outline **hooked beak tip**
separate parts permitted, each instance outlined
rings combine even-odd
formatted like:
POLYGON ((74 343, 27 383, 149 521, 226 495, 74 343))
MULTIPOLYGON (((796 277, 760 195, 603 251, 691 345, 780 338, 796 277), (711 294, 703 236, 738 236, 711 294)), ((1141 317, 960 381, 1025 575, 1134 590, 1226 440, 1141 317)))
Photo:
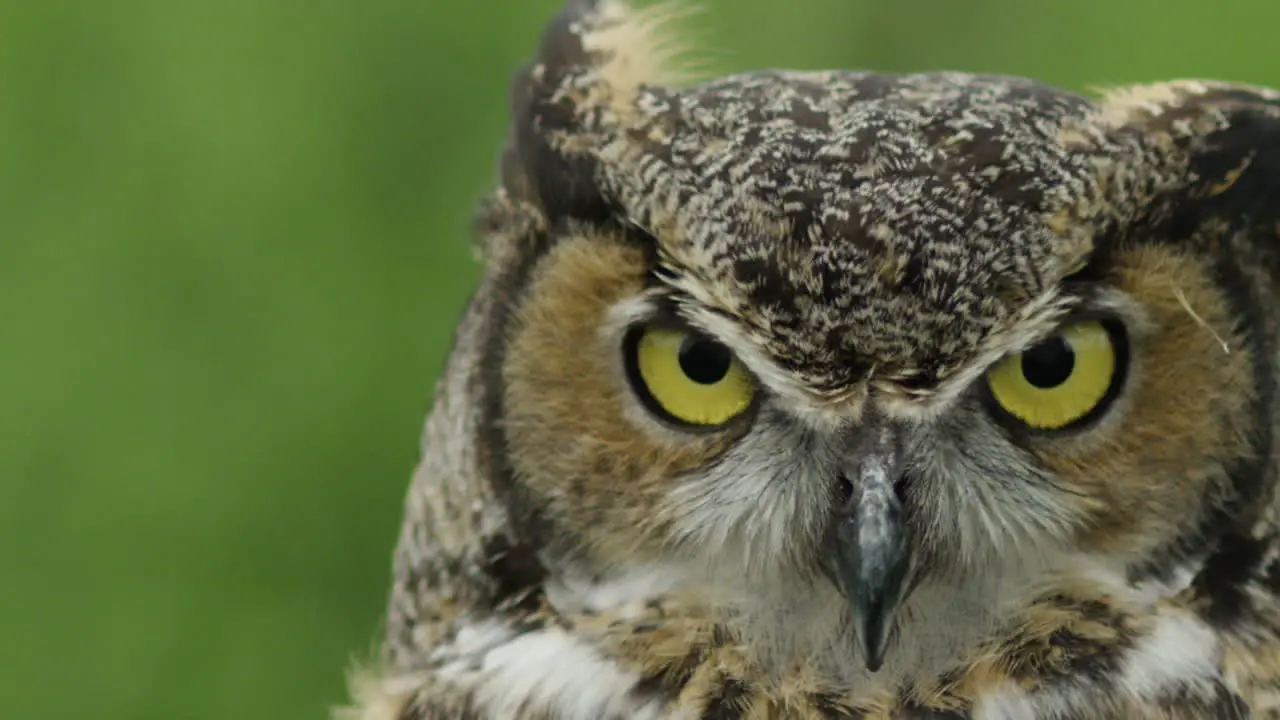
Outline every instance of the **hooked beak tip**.
POLYGON ((897 613, 909 590, 908 574, 912 565, 910 544, 901 518, 900 507, 893 495, 875 492, 873 486, 870 496, 864 495, 850 504, 836 521, 833 555, 836 585, 850 603, 859 643, 867 669, 875 673, 884 665, 897 613))
POLYGON ((893 614, 892 609, 882 604, 873 604, 872 606, 857 608, 859 639, 867 669, 873 673, 877 672, 884 664, 888 643, 889 630, 893 614))

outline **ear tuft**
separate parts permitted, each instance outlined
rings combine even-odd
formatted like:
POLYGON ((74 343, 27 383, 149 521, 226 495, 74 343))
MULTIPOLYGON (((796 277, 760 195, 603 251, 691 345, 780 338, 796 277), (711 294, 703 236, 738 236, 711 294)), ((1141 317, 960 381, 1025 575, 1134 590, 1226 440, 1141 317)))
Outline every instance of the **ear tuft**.
POLYGON ((601 5, 597 24, 582 36, 583 47, 598 62, 595 86, 600 93, 599 102, 626 124, 633 119, 634 104, 643 86, 675 87, 692 81, 696 74, 681 34, 674 29, 675 23, 696 11, 698 6, 679 3, 675 0, 667 0, 638 10, 620 2, 609 2, 601 5))
POLYGON ((596 187, 595 162, 591 149, 640 120, 636 104, 644 87, 666 87, 687 81, 693 75, 676 64, 683 48, 670 29, 672 22, 688 14, 689 8, 670 1, 638 9, 618 0, 571 0, 543 31, 537 57, 514 77, 510 94, 512 127, 502 162, 502 185, 509 194, 539 206, 549 220, 566 215, 591 220, 608 213, 608 204, 596 187))
POLYGON ((1191 169, 1196 178, 1197 194, 1211 202, 1228 206, 1234 215, 1251 222, 1264 222, 1270 227, 1280 216, 1280 98, 1266 104, 1243 102, 1224 106, 1225 126, 1206 136, 1193 150, 1191 169))
POLYGON ((1280 92, 1265 88, 1216 81, 1186 80, 1115 88, 1104 92, 1098 103, 1096 127, 1114 140, 1126 137, 1133 141, 1148 175, 1141 184, 1125 183, 1133 191, 1143 184, 1158 202, 1163 195, 1176 227, 1191 228, 1214 216, 1233 225, 1262 223, 1270 229, 1280 217, 1280 92))

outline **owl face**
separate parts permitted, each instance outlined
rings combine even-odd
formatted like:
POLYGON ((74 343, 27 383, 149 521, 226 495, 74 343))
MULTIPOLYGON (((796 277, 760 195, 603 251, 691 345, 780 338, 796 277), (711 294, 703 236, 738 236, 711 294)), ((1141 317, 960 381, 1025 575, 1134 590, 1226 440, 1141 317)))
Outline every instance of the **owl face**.
POLYGON ((550 564, 603 575, 653 567, 648 582, 694 589, 727 614, 781 618, 801 608, 837 608, 816 632, 854 641, 872 671, 904 640, 914 600, 944 588, 1028 578, 1084 562, 1131 575, 1187 557, 1227 498, 1240 493, 1239 459, 1258 448, 1257 342, 1241 319, 1251 303, 1231 239, 1249 219, 1234 212, 1253 187, 1239 172, 1248 154, 1221 142, 1230 92, 1198 83, 1119 93, 1097 102, 1019 79, 948 74, 897 77, 854 73, 754 73, 676 89, 666 85, 647 44, 654 18, 609 4, 572 5, 546 33, 541 57, 513 87, 514 123, 498 205, 532 229, 517 242, 488 247, 490 271, 505 290, 503 330, 493 356, 501 376, 491 393, 513 515, 550 564))

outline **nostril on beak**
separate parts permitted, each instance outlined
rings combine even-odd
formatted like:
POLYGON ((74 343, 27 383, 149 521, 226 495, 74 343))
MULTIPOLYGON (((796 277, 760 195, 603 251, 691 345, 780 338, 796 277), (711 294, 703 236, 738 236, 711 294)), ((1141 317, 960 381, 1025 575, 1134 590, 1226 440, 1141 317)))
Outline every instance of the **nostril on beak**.
POLYGON ((847 506, 851 500, 853 493, 853 487, 851 482, 844 475, 840 475, 837 491, 837 502, 842 507, 847 506))
POLYGON ((898 501, 905 504, 908 486, 908 482, 905 476, 893 483, 893 491, 898 501))

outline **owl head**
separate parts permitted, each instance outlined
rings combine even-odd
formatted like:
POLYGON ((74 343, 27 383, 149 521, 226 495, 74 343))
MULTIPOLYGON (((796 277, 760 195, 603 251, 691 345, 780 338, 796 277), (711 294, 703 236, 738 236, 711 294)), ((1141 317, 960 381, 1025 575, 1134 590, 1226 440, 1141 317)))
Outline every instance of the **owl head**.
POLYGON ((466 381, 482 408, 473 427, 479 467, 512 529, 510 543, 535 550, 539 578, 627 577, 655 591, 691 589, 742 627, 855 648, 860 662, 875 671, 954 588, 987 587, 1082 566, 1124 574, 1135 581, 1173 579, 1260 522, 1271 487, 1275 382, 1274 255, 1280 198, 1280 95, 1241 86, 1192 81, 1123 88, 1092 99, 1020 78, 949 73, 755 72, 691 84, 677 76, 662 9, 573 0, 546 29, 536 58, 514 77, 500 188, 485 205, 480 224, 487 279, 471 310, 486 330, 459 335, 468 347, 466 381))

